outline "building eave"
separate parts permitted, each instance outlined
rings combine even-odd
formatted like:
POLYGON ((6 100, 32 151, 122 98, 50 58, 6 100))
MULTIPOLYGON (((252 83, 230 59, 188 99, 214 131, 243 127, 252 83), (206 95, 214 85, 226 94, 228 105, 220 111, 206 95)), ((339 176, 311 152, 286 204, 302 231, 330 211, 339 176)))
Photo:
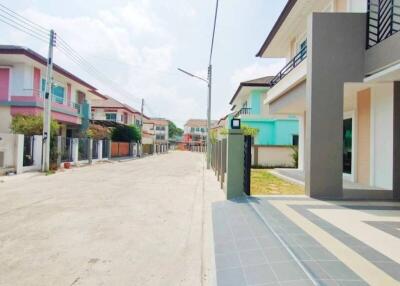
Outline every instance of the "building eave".
POLYGON ((256 57, 262 57, 262 56, 272 41, 282 25, 286 19, 297 2, 297 0, 288 0, 288 1, 279 17, 278 18, 270 32, 259 51, 256 55, 256 57))

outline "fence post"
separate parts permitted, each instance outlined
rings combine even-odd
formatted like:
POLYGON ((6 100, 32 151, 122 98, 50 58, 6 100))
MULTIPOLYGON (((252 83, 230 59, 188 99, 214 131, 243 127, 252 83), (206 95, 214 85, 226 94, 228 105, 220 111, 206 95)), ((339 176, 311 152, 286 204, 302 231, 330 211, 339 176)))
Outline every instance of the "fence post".
POLYGON ((73 138, 72 141, 72 159, 74 164, 77 165, 79 160, 79 139, 77 138, 73 138))
POLYGON ((226 169, 226 155, 227 139, 222 139, 221 144, 221 179, 220 181, 221 185, 221 189, 223 189, 224 185, 226 169))
POLYGON ((93 160, 93 139, 91 138, 86 139, 88 140, 88 160, 89 164, 92 164, 93 160))
POLYGON ((226 187, 225 185, 227 200, 242 195, 244 191, 244 137, 241 130, 229 130, 227 137, 227 161, 226 168, 227 172, 226 181, 226 187))
POLYGON ((98 140, 98 160, 100 160, 100 162, 103 158, 103 140, 98 140))
POLYGON ((58 167, 61 166, 62 148, 62 138, 61 136, 57 136, 57 165, 58 167))
POLYGON ((109 140, 108 151, 108 159, 111 159, 112 157, 112 140, 109 140))
POLYGON ((40 135, 35 135, 34 138, 33 154, 33 158, 34 166, 39 169, 41 168, 42 152, 42 136, 40 135))
POLYGON ((16 170, 16 174, 21 174, 23 171, 23 167, 24 149, 24 142, 25 136, 20 134, 17 134, 15 137, 15 143, 16 149, 15 156, 16 156, 15 160, 16 170))

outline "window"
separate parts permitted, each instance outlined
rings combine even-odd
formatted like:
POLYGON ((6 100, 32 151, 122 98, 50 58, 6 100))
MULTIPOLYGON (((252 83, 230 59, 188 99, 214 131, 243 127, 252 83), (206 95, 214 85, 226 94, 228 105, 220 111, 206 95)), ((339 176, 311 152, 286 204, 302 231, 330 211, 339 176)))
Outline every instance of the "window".
POLYGON ((156 136, 156 140, 165 140, 165 135, 163 135, 157 134, 156 136))
POLYGON ((195 132, 195 128, 191 127, 193 128, 190 129, 192 133, 195 132))
POLYGON ((201 132, 205 133, 203 132, 205 132, 205 128, 201 128, 201 132))
POLYGON ((107 121, 111 121, 116 122, 117 120, 117 114, 115 113, 106 113, 106 119, 107 121))
MULTIPOLYGON (((52 87, 52 96, 53 96, 52 100, 56 102, 56 103, 63 104, 65 99, 65 89, 64 87, 60 85, 55 83, 52 87)), ((41 85, 41 92, 44 98, 44 96, 46 85, 46 79, 42 78, 41 85)))
POLYGON ((293 134, 292 137, 292 145, 294 146, 298 146, 299 144, 299 135, 295 134, 293 134))

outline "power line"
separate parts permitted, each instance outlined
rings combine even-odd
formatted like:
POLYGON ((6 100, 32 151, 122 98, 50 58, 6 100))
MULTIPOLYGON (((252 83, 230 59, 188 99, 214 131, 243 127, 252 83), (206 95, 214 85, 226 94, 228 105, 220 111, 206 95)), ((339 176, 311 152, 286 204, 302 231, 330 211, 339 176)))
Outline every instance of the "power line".
POLYGON ((19 26, 8 22, 5 20, 0 18, 0 21, 14 28, 39 40, 47 43, 48 41, 48 39, 46 39, 31 32, 28 31, 30 30, 24 30, 24 27, 19 26))
POLYGON ((29 25, 34 26, 38 29, 42 30, 44 32, 49 33, 50 31, 50 30, 26 18, 12 10, 0 3, 0 10, 9 15, 15 18, 16 18, 20 19, 18 20, 24 22, 29 25))
MULTIPOLYGON (((118 83, 115 82, 100 71, 81 55, 62 38, 58 36, 57 39, 57 49, 77 65, 79 66, 87 73, 91 76, 97 78, 100 82, 104 83, 121 94, 126 94, 131 96, 131 98, 137 101, 141 101, 141 99, 137 97, 130 92, 121 87, 118 83)), ((3 5, 4 4, 0 4, 0 21, 43 42, 48 43, 50 34, 50 30, 24 17, 3 5)), ((150 110, 149 105, 145 106, 150 110)))
POLYGON ((216 6, 214 20, 213 30, 212 34, 211 47, 210 52, 209 65, 211 65, 212 58, 214 45, 214 40, 215 36, 216 26, 218 12, 219 0, 216 0, 216 6))

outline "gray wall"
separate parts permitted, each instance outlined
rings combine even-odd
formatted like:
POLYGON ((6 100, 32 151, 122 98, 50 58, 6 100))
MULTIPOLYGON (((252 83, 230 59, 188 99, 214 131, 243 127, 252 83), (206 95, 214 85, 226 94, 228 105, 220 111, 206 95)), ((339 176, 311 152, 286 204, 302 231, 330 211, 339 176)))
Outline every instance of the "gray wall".
POLYGON ((343 100, 344 82, 362 82, 364 75, 364 64, 366 25, 366 15, 354 13, 313 13, 308 20, 308 30, 307 41, 308 47, 307 68, 306 105, 307 109, 306 120, 306 130, 305 151, 308 155, 305 159, 305 173, 306 193, 314 197, 341 198, 343 193, 342 165, 343 143, 343 100))
POLYGON ((367 76, 379 71, 390 66, 400 62, 400 34, 399 32, 395 34, 376 45, 366 50, 365 55, 365 75, 367 76))
POLYGON ((304 101, 303 97, 304 98, 306 91, 306 81, 303 81, 303 82, 297 85, 293 88, 287 92, 282 95, 274 101, 269 104, 269 109, 270 113, 274 114, 275 113, 280 113, 280 110, 289 108, 294 105, 296 105, 296 109, 300 109, 299 105, 298 107, 299 102, 303 103, 304 101))

